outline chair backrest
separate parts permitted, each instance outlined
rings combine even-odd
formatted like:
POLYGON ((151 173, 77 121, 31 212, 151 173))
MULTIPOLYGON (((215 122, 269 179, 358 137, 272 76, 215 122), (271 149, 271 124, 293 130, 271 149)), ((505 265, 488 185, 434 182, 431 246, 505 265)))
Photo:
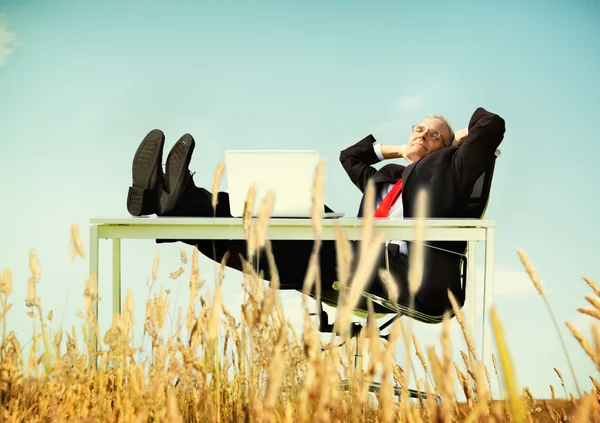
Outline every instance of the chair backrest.
POLYGON ((467 213, 469 217, 479 219, 483 218, 489 201, 489 198, 496 160, 500 153, 500 151, 498 150, 487 169, 476 181, 473 187, 467 206, 467 213))
MULTIPOLYGON (((467 217, 475 219, 481 219, 484 217, 487 206, 489 202, 490 191, 496 162, 497 158, 500 154, 500 150, 497 150, 486 169, 475 182, 467 206, 467 217)), ((463 279, 463 289, 460 295, 455 294, 460 305, 462 307, 466 298, 466 285, 467 265, 466 256, 461 261, 461 272, 463 279)), ((463 254, 466 254, 468 248, 466 244, 463 254)), ((454 316, 454 312, 450 312, 451 316, 454 316)))

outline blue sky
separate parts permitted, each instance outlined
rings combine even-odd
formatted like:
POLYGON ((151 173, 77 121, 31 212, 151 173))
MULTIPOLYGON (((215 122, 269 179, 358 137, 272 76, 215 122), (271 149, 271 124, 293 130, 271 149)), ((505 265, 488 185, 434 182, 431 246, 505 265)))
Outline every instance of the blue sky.
MULTIPOLYGON (((587 276, 600 283, 596 241, 599 237, 596 163, 600 150, 596 134, 600 85, 596 76, 600 67, 600 4, 590 1, 556 2, 314 2, 209 2, 105 1, 94 4, 71 1, 40 2, 0 0, 0 184, 2 195, 0 267, 11 267, 15 278, 14 307, 8 322, 23 341, 30 333, 31 323, 24 320, 28 250, 35 247, 44 271, 38 289, 46 310, 55 309, 55 316, 66 314, 65 325, 79 324, 74 312, 83 307, 82 295, 87 263, 75 262, 71 277, 68 253, 69 224, 80 224, 86 243, 89 217, 126 216, 125 199, 130 180, 132 156, 141 138, 154 127, 167 133, 166 150, 186 131, 194 135, 197 145, 191 167, 197 184, 209 187, 216 167, 226 149, 318 149, 327 160, 327 202, 334 210, 354 214, 361 198, 337 161, 340 150, 371 133, 382 143, 404 143, 412 124, 431 112, 445 114, 456 129, 464 126, 478 105, 503 116, 507 127, 486 218, 497 220, 495 304, 506 327, 521 386, 530 386, 536 396, 549 396, 549 384, 560 385, 552 369, 568 370, 551 322, 522 269, 515 248, 527 250, 542 278, 568 344, 579 382, 587 389, 594 369, 561 323, 568 319, 589 335, 588 321, 576 313, 589 289, 580 277, 587 276)), ((140 329, 147 290, 145 283, 157 248, 161 253, 160 280, 169 287, 168 273, 177 268, 180 245, 159 245, 146 241, 124 241, 124 288, 133 291, 140 329)), ((232 270, 226 290, 230 308, 236 308, 241 300, 240 277, 232 270)), ((292 321, 301 322, 297 309, 301 294, 283 293, 292 321)), ((439 329, 414 325, 422 343, 435 343, 439 329)), ((104 291, 103 318, 105 329, 109 321, 109 291, 104 291)), ((186 304, 187 281, 177 290, 179 306, 186 304)), ((213 265, 204 259, 203 276, 211 281, 213 265)), ((108 269, 102 268, 101 282, 109 286, 108 269)), ((104 259, 109 258, 108 244, 102 243, 104 259)), ((575 392, 570 376, 567 388, 575 392)))

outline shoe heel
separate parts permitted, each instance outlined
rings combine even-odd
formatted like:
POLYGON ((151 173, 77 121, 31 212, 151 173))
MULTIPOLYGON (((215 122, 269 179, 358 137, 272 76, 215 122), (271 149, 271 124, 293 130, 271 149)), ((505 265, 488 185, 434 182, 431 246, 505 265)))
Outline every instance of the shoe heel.
POLYGON ((127 208, 130 214, 134 216, 138 216, 154 214, 156 210, 156 193, 151 190, 146 190, 135 187, 129 187, 127 199, 127 208))

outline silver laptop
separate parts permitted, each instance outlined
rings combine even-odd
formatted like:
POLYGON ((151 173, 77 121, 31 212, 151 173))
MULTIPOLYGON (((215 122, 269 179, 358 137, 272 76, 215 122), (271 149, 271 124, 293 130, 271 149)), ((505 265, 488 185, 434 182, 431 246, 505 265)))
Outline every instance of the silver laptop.
MULTIPOLYGON (((255 186, 255 197, 252 215, 257 216, 261 205, 270 189, 274 191, 275 199, 271 216, 275 218, 311 218, 312 192, 316 168, 319 161, 319 155, 317 151, 311 150, 226 150, 225 156, 227 187, 230 203, 230 211, 233 217, 242 217, 245 204, 251 185, 255 186)), ((323 213, 323 218, 330 218, 343 217, 343 213, 323 213)))

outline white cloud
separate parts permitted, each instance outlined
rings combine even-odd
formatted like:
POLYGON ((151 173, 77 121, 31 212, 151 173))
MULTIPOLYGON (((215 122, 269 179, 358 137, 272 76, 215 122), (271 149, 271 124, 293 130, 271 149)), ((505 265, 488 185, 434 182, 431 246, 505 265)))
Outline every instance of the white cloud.
POLYGON ((10 32, 2 25, 0 25, 0 66, 4 65, 9 55, 13 53, 14 51, 13 47, 15 42, 15 34, 10 32))
POLYGON ((392 134, 396 134, 400 132, 401 128, 401 124, 399 121, 387 120, 389 121, 384 121, 376 125, 373 129, 374 133, 392 134))
POLYGON ((406 111, 418 109, 422 104, 422 100, 421 97, 417 96, 408 96, 400 99, 399 108, 400 112, 406 112, 406 111))
MULTIPOLYGON (((494 272, 494 277, 493 292, 494 296, 519 297, 524 297, 538 294, 534 286, 527 273, 523 271, 516 271, 496 268, 494 272)), ((478 265, 476 272, 476 279, 478 287, 481 287, 484 280, 484 269, 482 265, 478 265)), ((550 292, 547 288, 547 281, 541 280, 542 287, 546 293, 550 292)))
POLYGON ((406 96, 401 98, 400 99, 397 108, 397 112, 389 119, 380 122, 373 127, 373 131, 374 135, 384 138, 390 138, 390 140, 383 142, 392 143, 398 143, 398 135, 404 143, 405 137, 409 136, 411 123, 406 121, 403 115, 410 111, 419 109, 423 102, 421 97, 417 96, 406 96))

